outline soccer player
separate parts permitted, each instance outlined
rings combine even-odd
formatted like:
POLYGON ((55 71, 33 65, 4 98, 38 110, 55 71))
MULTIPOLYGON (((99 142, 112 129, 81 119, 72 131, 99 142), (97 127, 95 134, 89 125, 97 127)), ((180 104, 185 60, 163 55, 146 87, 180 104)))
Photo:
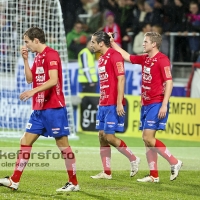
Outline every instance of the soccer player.
POLYGON ((125 82, 124 60, 120 53, 110 47, 110 37, 107 33, 102 31, 98 31, 93 34, 91 38, 91 46, 94 52, 99 52, 101 55, 98 61, 98 69, 100 85, 100 97, 96 123, 96 129, 99 130, 100 154, 102 162, 103 167, 104 171, 90 178, 97 179, 112 179, 110 163, 111 157, 111 149, 110 145, 114 146, 117 150, 128 158, 130 162, 131 169, 130 176, 133 177, 138 171, 138 167, 140 162, 140 158, 136 157, 128 147, 124 141, 115 136, 115 131, 121 132, 124 130, 125 108, 124 90, 125 82))
POLYGON ((23 35, 25 45, 21 49, 21 54, 23 58, 25 75, 27 83, 33 83, 33 88, 20 94, 20 100, 25 101, 32 97, 32 104, 33 112, 30 117, 28 124, 27 122, 26 130, 20 141, 20 152, 17 159, 14 171, 11 177, 6 177, 0 180, 0 185, 5 186, 14 190, 18 189, 20 179, 25 167, 29 160, 33 143, 38 139, 40 135, 47 137, 54 137, 57 145, 63 156, 68 174, 69 180, 63 187, 56 190, 57 191, 78 191, 79 187, 76 176, 76 165, 74 156, 67 156, 70 155, 74 155, 68 141, 69 130, 66 106, 62 89, 63 85, 62 80, 62 70, 61 61, 58 52, 49 47, 45 43, 45 35, 42 29, 35 27, 31 27, 23 35), (36 54, 32 68, 29 67, 28 58, 28 50, 36 54))
POLYGON ((155 136, 157 130, 164 130, 167 122, 169 111, 169 99, 172 91, 173 85, 171 73, 170 62, 167 56, 160 52, 159 51, 160 46, 162 41, 161 35, 156 32, 148 32, 144 35, 143 46, 145 55, 131 55, 118 46, 113 40, 112 33, 108 33, 111 38, 111 46, 121 54, 125 60, 134 64, 140 64, 142 67, 142 75, 141 98, 142 104, 141 111, 140 124, 140 128, 143 132, 142 136, 146 147, 146 156, 147 160, 150 170, 150 174, 141 179, 137 179, 138 182, 159 182, 159 178, 157 166, 157 155, 158 153, 164 158, 168 161, 171 166, 171 172, 170 179, 171 181, 175 180, 179 173, 179 171, 182 165, 182 161, 179 160, 172 155, 164 144, 159 140, 155 136))

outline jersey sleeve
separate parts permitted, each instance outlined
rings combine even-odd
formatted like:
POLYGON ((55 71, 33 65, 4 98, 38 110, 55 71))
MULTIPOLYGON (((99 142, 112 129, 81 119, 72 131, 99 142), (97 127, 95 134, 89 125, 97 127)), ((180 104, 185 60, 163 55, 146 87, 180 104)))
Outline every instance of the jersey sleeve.
POLYGON ((48 53, 46 58, 48 69, 48 70, 57 69, 58 69, 59 63, 60 61, 58 53, 55 51, 56 52, 52 51, 51 51, 49 52, 48 53))
POLYGON ((166 58, 164 57, 160 59, 160 68, 162 76, 165 81, 170 80, 172 80, 171 67, 171 65, 169 60, 166 56, 166 58))
POLYGON ((116 75, 116 76, 125 75, 124 60, 120 53, 116 52, 112 55, 111 60, 112 64, 114 67, 114 71, 116 75))
POLYGON ((147 54, 142 54, 144 55, 130 55, 130 60, 132 64, 138 64, 143 65, 144 62, 146 58, 147 54))

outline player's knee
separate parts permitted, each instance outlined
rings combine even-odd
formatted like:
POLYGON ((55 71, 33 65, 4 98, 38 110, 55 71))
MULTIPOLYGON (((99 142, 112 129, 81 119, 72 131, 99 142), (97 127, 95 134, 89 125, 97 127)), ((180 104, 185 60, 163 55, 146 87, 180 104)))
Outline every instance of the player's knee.
POLYGON ((61 137, 55 138, 56 144, 58 147, 59 148, 63 148, 61 149, 68 147, 69 147, 69 143, 68 138, 67 136, 63 136, 61 137))
POLYGON ((30 145, 28 144, 27 143, 26 134, 24 132, 24 134, 20 139, 20 145, 30 145))
POLYGON ((115 139, 116 139, 114 135, 112 134, 108 134, 107 133, 106 138, 107 143, 112 144, 112 145, 115 144, 115 139))
POLYGON ((151 147, 152 147, 152 138, 151 138, 147 136, 143 136, 142 138, 144 142, 146 145, 146 146, 151 147))
POLYGON ((101 141, 105 139, 104 132, 105 131, 99 131, 99 141, 101 141))
POLYGON ((20 145, 24 145, 24 137, 23 135, 20 139, 20 145))

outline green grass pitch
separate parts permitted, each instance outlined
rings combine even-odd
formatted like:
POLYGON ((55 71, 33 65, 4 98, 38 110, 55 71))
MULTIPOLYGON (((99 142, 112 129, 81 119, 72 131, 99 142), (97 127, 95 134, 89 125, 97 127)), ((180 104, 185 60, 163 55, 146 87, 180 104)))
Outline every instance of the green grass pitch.
MULTIPOLYGON (((43 162, 50 164, 47 168, 37 167, 27 167, 24 172, 21 179, 19 189, 14 191, 4 187, 0 187, 0 200, 65 200, 150 200, 200 200, 200 158, 199 154, 200 150, 200 142, 175 141, 169 140, 161 140, 167 145, 170 152, 183 161, 183 166, 177 179, 174 181, 169 181, 170 171, 170 166, 164 159, 159 156, 158 162, 160 183, 140 183, 136 182, 136 178, 140 178, 149 173, 145 155, 145 150, 143 146, 143 142, 141 138, 134 138, 117 135, 124 140, 134 153, 141 158, 140 168, 138 173, 134 178, 129 177, 129 161, 114 148, 112 146, 112 156, 111 163, 113 180, 94 180, 89 177, 100 172, 102 168, 100 160, 99 149, 98 136, 79 133, 80 140, 70 140, 70 144, 76 156, 77 164, 77 176, 81 190, 78 192, 56 192, 56 189, 64 185, 67 181, 67 176, 63 160, 58 158, 43 160, 38 161, 43 162)), ((52 139, 40 139, 33 145, 33 151, 51 151, 51 157, 56 150, 55 141, 52 139)), ((19 146, 19 139, 0 138, 0 147, 1 153, 5 151, 16 151, 19 146)), ((13 167, 0 166, 0 178, 13 173, 13 167)), ((0 158, 0 164, 4 162, 5 156, 0 158)), ((31 159, 29 163, 37 162, 38 160, 31 159)), ((59 154, 55 153, 56 157, 59 154)), ((11 161, 14 162, 13 158, 11 161)))

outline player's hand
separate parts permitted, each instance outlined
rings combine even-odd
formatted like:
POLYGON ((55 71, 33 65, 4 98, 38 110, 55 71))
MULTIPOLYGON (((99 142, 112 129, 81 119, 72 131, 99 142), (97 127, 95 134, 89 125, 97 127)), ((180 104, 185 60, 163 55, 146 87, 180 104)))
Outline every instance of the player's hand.
POLYGON ((26 91, 20 94, 20 100, 25 101, 32 97, 34 95, 34 91, 32 90, 28 90, 30 91, 26 91))
POLYGON ((167 109, 167 105, 165 106, 166 105, 162 105, 159 111, 158 116, 159 119, 164 119, 162 118, 166 117, 167 109))
POLYGON ((21 51, 20 51, 22 56, 24 60, 27 60, 28 58, 28 51, 27 47, 23 46, 21 47, 21 51))
POLYGON ((116 110, 118 115, 120 116, 124 116, 125 114, 124 107, 121 103, 119 106, 118 104, 116 110))
POLYGON ((113 33, 109 32, 107 33, 110 37, 110 42, 114 42, 114 40, 113 33))

